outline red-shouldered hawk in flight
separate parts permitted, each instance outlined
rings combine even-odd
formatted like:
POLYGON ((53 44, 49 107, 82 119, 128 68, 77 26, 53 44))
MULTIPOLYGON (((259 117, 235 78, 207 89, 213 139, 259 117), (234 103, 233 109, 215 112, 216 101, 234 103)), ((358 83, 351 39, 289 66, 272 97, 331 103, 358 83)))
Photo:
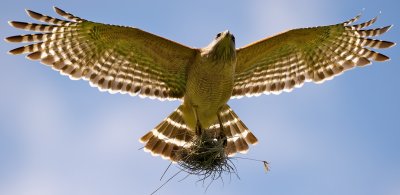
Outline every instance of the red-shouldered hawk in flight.
POLYGON ((390 58, 371 49, 391 48, 395 43, 368 38, 381 35, 389 30, 391 26, 380 28, 363 30, 375 22, 376 18, 364 23, 353 25, 359 16, 345 22, 333 25, 290 30, 240 48, 235 48, 235 38, 229 31, 219 32, 209 45, 203 48, 191 48, 136 28, 111 25, 93 22, 80 18, 55 7, 55 11, 66 20, 58 19, 27 10, 28 15, 37 20, 46 24, 29 23, 12 21, 8 23, 13 27, 39 33, 7 37, 8 42, 26 42, 31 44, 10 51, 11 54, 28 54, 27 59, 38 60, 72 79, 80 79, 89 80, 90 84, 104 91, 162 99, 182 99, 182 104, 162 122, 140 139, 145 145, 145 150, 173 161, 179 161, 176 151, 183 147, 189 147, 194 137, 203 133, 211 134, 215 139, 225 139, 224 148, 226 155, 230 156, 238 152, 246 152, 251 144, 257 143, 257 139, 227 104, 229 99, 244 96, 256 96, 261 94, 278 93, 302 86, 304 82, 321 82, 334 77, 352 68, 365 66, 374 61, 385 61, 390 58))

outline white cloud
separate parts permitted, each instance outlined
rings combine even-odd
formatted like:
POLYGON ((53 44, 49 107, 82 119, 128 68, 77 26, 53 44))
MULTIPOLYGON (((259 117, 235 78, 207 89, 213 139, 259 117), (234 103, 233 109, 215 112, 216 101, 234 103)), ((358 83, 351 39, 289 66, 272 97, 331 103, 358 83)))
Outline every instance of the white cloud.
POLYGON ((1 194, 26 195, 49 195, 60 194, 59 192, 61 182, 57 181, 57 177, 50 176, 38 170, 35 171, 31 170, 26 173, 14 182, 8 182, 7 187, 0 191, 1 194))
POLYGON ((393 187, 388 194, 391 195, 399 195, 400 193, 400 186, 399 188, 400 184, 400 182, 398 185, 394 186, 393 187))
MULTIPOLYGON (((52 169, 49 157, 57 152, 58 143, 62 137, 60 133, 66 125, 64 120, 67 120, 63 103, 59 101, 61 98, 56 95, 49 85, 41 85, 40 88, 24 90, 24 99, 15 98, 6 101, 16 106, 13 111, 18 114, 13 114, 12 122, 16 127, 13 131, 19 131, 18 144, 21 149, 18 153, 23 161, 17 162, 21 168, 12 172, 13 173, 3 186, 5 186, 0 193, 3 194, 28 195, 47 195, 56 194, 61 184, 52 169)), ((18 83, 14 83, 14 87, 18 87, 18 85, 25 85, 25 81, 18 83)), ((33 86, 39 83, 31 82, 33 86)))
POLYGON ((322 25, 327 25, 326 20, 329 16, 329 13, 325 11, 328 6, 331 10, 334 6, 334 1, 320 1, 316 0, 294 1, 288 0, 276 1, 269 0, 265 1, 248 1, 249 6, 243 8, 248 10, 245 14, 249 16, 246 22, 246 29, 241 32, 241 41, 242 39, 244 44, 237 45, 240 47, 255 41, 290 29, 322 25))

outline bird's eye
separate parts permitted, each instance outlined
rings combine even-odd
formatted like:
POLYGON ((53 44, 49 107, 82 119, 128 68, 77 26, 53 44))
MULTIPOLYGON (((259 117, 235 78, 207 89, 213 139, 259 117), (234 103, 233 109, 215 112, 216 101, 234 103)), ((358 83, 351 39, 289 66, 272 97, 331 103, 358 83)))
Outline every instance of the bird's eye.
POLYGON ((235 38, 232 34, 232 41, 235 42, 235 38))
POLYGON ((219 32, 216 36, 216 38, 218 38, 223 34, 220 33, 219 32))

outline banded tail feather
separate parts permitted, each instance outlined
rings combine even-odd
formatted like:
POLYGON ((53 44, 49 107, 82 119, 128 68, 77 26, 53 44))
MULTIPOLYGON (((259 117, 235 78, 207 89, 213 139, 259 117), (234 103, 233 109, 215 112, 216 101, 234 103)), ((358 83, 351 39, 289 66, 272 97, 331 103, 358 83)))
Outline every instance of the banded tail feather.
POLYGON ((181 105, 158 125, 152 130, 140 138, 140 142, 145 143, 144 151, 149 152, 155 156, 161 155, 162 158, 170 160, 174 162, 178 161, 177 152, 183 147, 190 147, 190 143, 194 135, 194 131, 189 129, 183 120, 182 105, 181 105))
MULTIPOLYGON (((240 153, 247 153, 248 149, 249 149, 249 145, 253 145, 257 144, 258 140, 254 135, 246 126, 240 119, 232 109, 226 104, 222 108, 220 112, 221 122, 223 126, 223 130, 227 140, 227 144, 225 148, 225 152, 227 156, 232 156, 239 152, 240 153)), ((221 130, 219 122, 210 127, 208 131, 217 131, 221 130)))
MULTIPOLYGON (((179 161, 177 153, 179 151, 183 148, 189 148, 196 137, 193 129, 190 129, 185 123, 182 113, 182 105, 181 105, 158 125, 152 130, 140 138, 140 142, 145 143, 144 150, 155 156, 159 155, 163 158, 175 162, 179 161)), ((227 156, 232 156, 237 153, 247 153, 249 146, 257 143, 257 139, 244 124, 228 105, 224 105, 220 112, 221 120, 225 137, 227 144, 225 147, 225 152, 227 156)), ((220 132, 220 125, 218 121, 217 123, 205 129, 206 132, 214 133, 215 132, 220 132)), ((219 135, 215 135, 216 138, 219 135)))

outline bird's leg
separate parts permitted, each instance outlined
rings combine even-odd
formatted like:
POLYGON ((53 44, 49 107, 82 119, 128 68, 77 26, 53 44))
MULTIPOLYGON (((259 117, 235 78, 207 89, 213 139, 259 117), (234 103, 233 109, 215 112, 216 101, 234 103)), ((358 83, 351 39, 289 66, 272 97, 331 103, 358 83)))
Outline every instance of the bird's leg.
POLYGON ((218 112, 217 115, 219 122, 220 127, 220 131, 219 135, 218 140, 223 139, 223 145, 226 146, 227 144, 227 138, 225 134, 223 125, 221 117, 221 112, 218 112))
POLYGON ((202 132, 202 128, 199 120, 197 108, 199 107, 197 106, 192 106, 194 107, 196 123, 195 131, 197 136, 201 136, 202 132))

